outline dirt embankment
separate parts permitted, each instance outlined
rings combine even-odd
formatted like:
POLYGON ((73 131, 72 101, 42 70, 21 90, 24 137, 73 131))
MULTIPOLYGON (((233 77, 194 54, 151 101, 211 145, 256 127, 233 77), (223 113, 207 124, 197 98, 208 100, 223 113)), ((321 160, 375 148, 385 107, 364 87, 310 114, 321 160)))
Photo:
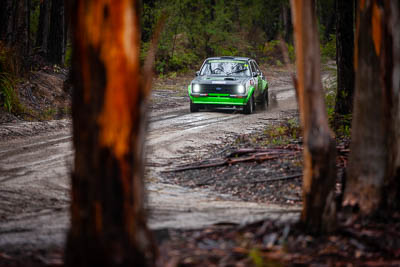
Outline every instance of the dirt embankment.
POLYGON ((16 97, 12 99, 11 108, 11 113, 7 112, 3 109, 0 109, 0 124, 24 121, 45 121, 57 119, 68 118, 71 112, 71 91, 67 81, 68 73, 66 69, 63 69, 56 66, 52 67, 45 66, 39 70, 28 73, 26 78, 21 79, 21 82, 17 83, 14 89, 16 97))

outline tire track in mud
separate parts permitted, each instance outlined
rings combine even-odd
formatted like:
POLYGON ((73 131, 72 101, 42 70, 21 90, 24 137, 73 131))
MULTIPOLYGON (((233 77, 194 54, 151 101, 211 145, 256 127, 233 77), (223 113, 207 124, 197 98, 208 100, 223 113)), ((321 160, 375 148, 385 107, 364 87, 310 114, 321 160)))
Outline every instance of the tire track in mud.
MULTIPOLYGON (((288 105, 270 108, 250 115, 244 115, 228 111, 189 113, 189 108, 186 102, 178 107, 157 111, 150 115, 146 148, 148 161, 147 191, 148 195, 147 207, 150 213, 149 224, 152 229, 173 228, 198 228, 221 222, 243 223, 261 219, 265 217, 295 219, 298 215, 298 210, 277 206, 268 206, 256 203, 242 202, 229 195, 223 195, 202 189, 190 189, 175 185, 165 184, 160 181, 158 173, 166 167, 177 163, 176 159, 207 153, 206 144, 225 142, 232 133, 248 133, 265 124, 265 118, 279 118, 281 110, 296 108, 293 99, 288 101, 288 105)), ((73 150, 71 142, 70 122, 48 122, 43 124, 55 126, 46 132, 46 127, 39 123, 23 123, 16 125, 0 125, 0 134, 7 135, 13 131, 24 139, 1 139, 0 144, 0 250, 58 247, 63 247, 65 234, 69 224, 68 212, 69 202, 69 174, 72 169, 72 156, 73 150), (40 135, 32 136, 37 128, 40 135), (57 125, 68 125, 61 130, 57 125)), ((282 97, 283 100, 291 94, 289 89, 283 88, 288 94, 282 97)))

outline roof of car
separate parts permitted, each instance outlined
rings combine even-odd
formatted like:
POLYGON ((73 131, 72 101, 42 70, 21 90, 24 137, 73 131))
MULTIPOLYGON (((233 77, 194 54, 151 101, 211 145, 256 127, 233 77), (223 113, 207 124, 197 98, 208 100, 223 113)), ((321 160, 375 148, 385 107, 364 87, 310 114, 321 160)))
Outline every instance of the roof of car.
POLYGON ((209 60, 214 60, 225 59, 240 60, 251 60, 251 58, 245 57, 240 57, 226 56, 223 56, 219 57, 211 57, 206 59, 209 60))

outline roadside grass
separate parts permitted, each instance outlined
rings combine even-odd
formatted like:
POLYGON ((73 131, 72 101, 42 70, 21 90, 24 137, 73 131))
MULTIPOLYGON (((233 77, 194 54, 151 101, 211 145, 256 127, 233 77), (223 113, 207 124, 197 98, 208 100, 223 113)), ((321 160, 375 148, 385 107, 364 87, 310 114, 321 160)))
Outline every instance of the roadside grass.
POLYGON ((286 145, 293 142, 298 140, 301 135, 301 129, 298 119, 292 118, 278 125, 274 125, 268 126, 264 131, 265 139, 263 143, 265 145, 286 145))
POLYGON ((17 97, 14 88, 15 84, 11 75, 5 72, 1 72, 0 75, 0 101, 4 109, 9 112, 12 112, 15 105, 16 100, 17 102, 17 97))
POLYGON ((40 114, 39 113, 39 118, 43 120, 51 120, 57 113, 57 109, 56 109, 52 107, 49 108, 45 110, 40 114))
POLYGON ((236 144, 243 142, 243 138, 247 138, 246 142, 248 142, 253 146, 260 146, 258 145, 267 146, 276 146, 285 145, 293 143, 298 143, 301 138, 301 129, 300 124, 298 118, 294 117, 277 123, 273 123, 265 127, 261 134, 256 134, 249 137, 243 135, 238 137, 235 141, 236 144))

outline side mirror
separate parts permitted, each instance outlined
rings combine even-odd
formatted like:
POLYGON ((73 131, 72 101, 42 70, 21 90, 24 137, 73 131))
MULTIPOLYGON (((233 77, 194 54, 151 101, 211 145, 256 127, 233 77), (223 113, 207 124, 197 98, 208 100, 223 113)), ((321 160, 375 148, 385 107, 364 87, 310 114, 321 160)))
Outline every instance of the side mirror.
POLYGON ((255 71, 253 74, 253 77, 257 77, 258 75, 255 71))
POLYGON ((200 75, 200 71, 196 71, 195 75, 198 76, 200 75))

